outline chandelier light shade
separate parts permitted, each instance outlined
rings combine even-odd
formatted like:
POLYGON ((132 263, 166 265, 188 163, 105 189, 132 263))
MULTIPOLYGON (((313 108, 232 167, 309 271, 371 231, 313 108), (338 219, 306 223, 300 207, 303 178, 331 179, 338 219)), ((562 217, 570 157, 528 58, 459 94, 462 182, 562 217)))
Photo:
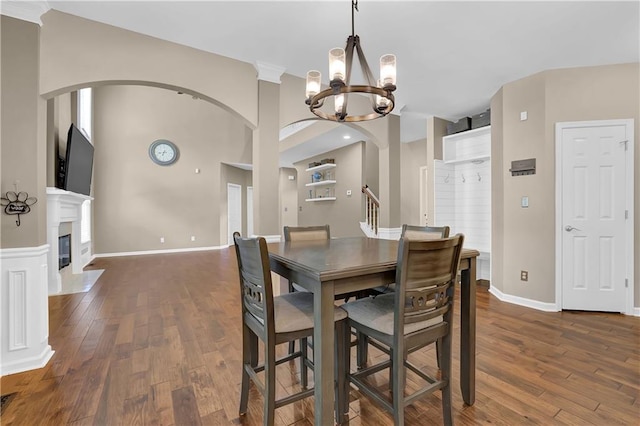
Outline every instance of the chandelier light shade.
POLYGON ((329 51, 329 88, 322 90, 321 85, 321 73, 316 70, 308 71, 306 82, 306 102, 312 113, 323 119, 341 122, 354 122, 370 120, 386 116, 393 110, 395 102, 393 93, 396 89, 396 57, 392 54, 385 54, 380 59, 380 77, 377 81, 373 76, 361 47, 359 35, 355 35, 354 19, 355 13, 358 9, 358 0, 352 0, 352 34, 347 38, 346 48, 334 48, 329 51), (362 114, 348 114, 348 97, 350 93, 358 93, 368 95, 371 99, 371 110, 362 114), (366 85, 350 85, 354 53, 357 55, 366 85), (327 98, 333 98, 334 113, 329 113, 321 110, 327 98))

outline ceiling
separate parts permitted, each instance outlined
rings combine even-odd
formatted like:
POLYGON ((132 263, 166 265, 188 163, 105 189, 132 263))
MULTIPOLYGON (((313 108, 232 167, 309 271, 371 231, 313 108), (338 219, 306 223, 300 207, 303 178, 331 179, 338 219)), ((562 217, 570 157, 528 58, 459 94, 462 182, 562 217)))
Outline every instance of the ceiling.
MULTIPOLYGON (((640 2, 545 1, 531 2, 391 1, 361 0, 355 18, 355 32, 360 36, 363 49, 374 75, 378 74, 378 58, 384 53, 395 53, 398 63, 396 100, 401 116, 401 139, 405 142, 426 137, 425 117, 436 116, 453 120, 481 112, 489 107, 490 99, 502 85, 544 70, 621 63, 638 62, 640 54, 640 2)), ((351 30, 351 1, 237 1, 48 1, 49 5, 57 10, 255 64, 259 61, 283 67, 288 73, 302 77, 311 69, 321 70, 325 84, 328 71, 328 49, 343 46, 351 30)))

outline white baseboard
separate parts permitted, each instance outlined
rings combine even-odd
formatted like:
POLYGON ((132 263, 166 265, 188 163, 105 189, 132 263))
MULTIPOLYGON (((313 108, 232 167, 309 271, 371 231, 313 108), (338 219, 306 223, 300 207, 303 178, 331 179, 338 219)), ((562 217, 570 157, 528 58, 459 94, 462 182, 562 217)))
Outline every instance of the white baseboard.
POLYGON ((502 292, 493 286, 489 287, 489 292, 499 299, 501 301, 510 303, 534 309, 542 311, 551 312, 558 312, 559 310, 555 303, 551 303, 543 302, 506 294, 502 292))
POLYGON ((164 254, 179 253, 188 252, 207 251, 224 249, 229 247, 227 244, 222 246, 199 247, 191 248, 168 249, 158 250, 150 250, 127 252, 98 253, 97 253, 92 256, 95 258, 114 257, 131 256, 145 255, 158 254, 164 254))
MULTIPOLYGON (((488 291, 501 301, 514 304, 531 308, 542 311, 551 312, 557 312, 561 311, 555 303, 551 303, 541 302, 516 296, 505 294, 494 287, 492 285, 488 291)), ((632 316, 640 317, 640 307, 634 307, 633 310, 632 316)))
POLYGON ((399 240, 401 233, 402 229, 401 227, 393 228, 378 228, 378 234, 376 235, 368 226, 365 222, 360 222, 361 229, 365 235, 369 238, 374 238, 394 240, 399 240))
POLYGON ((55 352, 48 344, 40 355, 21 359, 6 363, 4 361, 0 367, 0 376, 4 376, 42 368, 47 364, 55 352))
POLYGON ((263 235, 267 243, 279 243, 281 240, 281 236, 279 235, 263 235))
MULTIPOLYGON (((126 252, 99 253, 93 254, 92 260, 96 258, 112 257, 133 256, 144 255, 179 253, 190 252, 220 250, 233 246, 231 245, 210 246, 206 247, 182 248, 173 249, 149 250, 126 252)), ((263 235, 267 243, 280 242, 282 236, 278 235, 263 235)))

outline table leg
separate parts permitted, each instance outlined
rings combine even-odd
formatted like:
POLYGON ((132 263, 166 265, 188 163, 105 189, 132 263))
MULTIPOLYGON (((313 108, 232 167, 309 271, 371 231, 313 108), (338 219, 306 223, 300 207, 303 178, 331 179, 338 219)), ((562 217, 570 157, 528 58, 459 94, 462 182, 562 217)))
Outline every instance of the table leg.
POLYGON ((333 424, 335 395, 334 382, 334 370, 335 366, 334 355, 334 284, 332 280, 321 284, 314 291, 314 371, 315 389, 314 393, 315 399, 315 426, 321 426, 333 424))
POLYGON ((461 310, 460 363, 460 380, 461 390, 464 402, 468 405, 473 405, 475 401, 475 368, 476 356, 475 358, 476 346, 476 258, 472 256, 469 260, 469 268, 461 270, 461 310))

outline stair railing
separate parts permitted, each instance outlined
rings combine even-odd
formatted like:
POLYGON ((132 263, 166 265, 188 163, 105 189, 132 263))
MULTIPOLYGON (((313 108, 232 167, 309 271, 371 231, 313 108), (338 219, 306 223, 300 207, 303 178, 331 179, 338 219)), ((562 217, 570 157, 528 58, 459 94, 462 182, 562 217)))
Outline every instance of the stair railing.
POLYGON ((371 191, 367 185, 364 185, 361 190, 365 197, 365 221, 368 228, 377 236, 378 232, 379 218, 379 211, 380 203, 378 198, 371 191))

